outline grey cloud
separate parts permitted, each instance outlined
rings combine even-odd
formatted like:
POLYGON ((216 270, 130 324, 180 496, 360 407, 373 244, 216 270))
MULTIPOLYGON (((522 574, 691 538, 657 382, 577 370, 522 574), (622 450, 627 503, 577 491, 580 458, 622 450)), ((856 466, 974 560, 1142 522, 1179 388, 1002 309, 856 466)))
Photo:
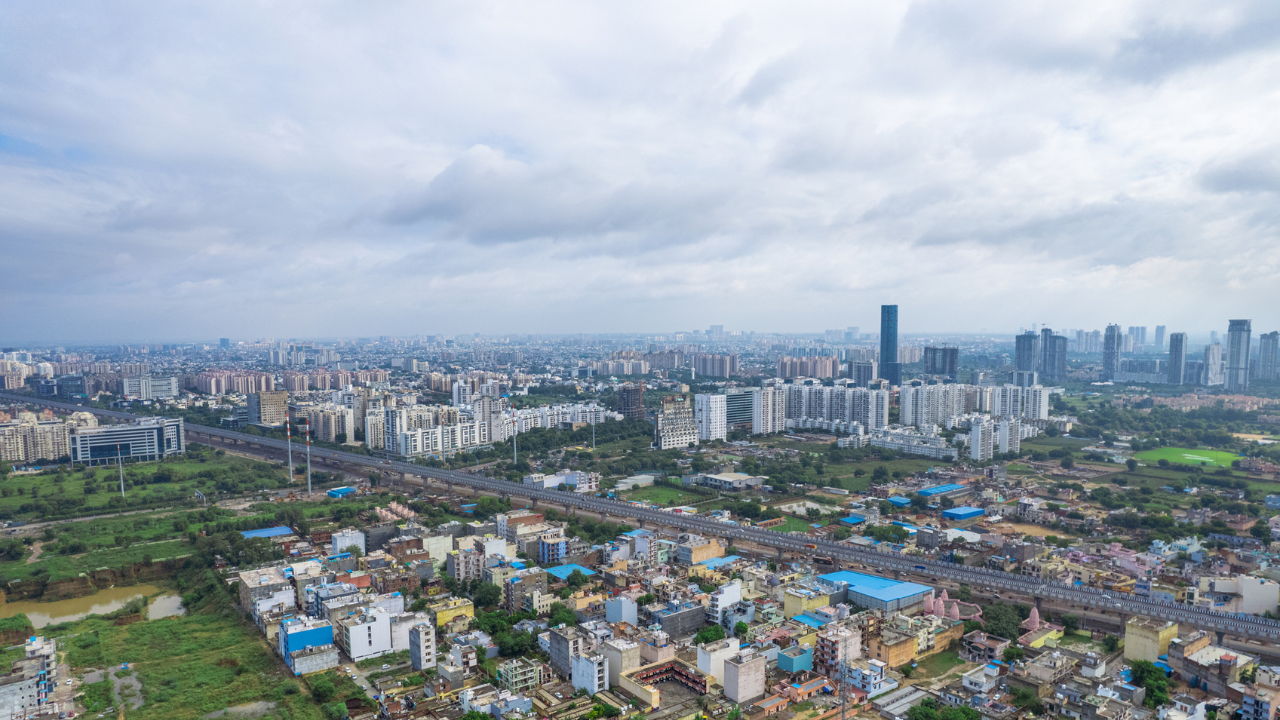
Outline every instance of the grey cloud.
POLYGON ((1280 190, 1280 153, 1272 149, 1268 151, 1233 160, 1212 163, 1203 168, 1196 176, 1200 186, 1211 192, 1218 193, 1274 193, 1280 190))

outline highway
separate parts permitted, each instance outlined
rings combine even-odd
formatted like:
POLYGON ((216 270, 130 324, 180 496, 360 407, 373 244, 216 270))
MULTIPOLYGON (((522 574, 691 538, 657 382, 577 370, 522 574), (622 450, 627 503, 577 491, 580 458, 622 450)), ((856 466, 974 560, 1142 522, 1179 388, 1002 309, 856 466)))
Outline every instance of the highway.
MULTIPOLYGON (((1098 612, 1109 612, 1124 618, 1139 615, 1176 622, 1183 626, 1266 642, 1280 641, 1280 621, 1249 615, 1227 614, 1166 601, 1152 600, 1089 588, 1046 583, 1017 574, 961 565, 843 543, 792 536, 765 529, 728 524, 693 515, 681 515, 620 501, 553 490, 542 490, 502 480, 312 446, 311 459, 398 473, 424 484, 429 481, 451 486, 458 485, 501 496, 516 496, 530 499, 535 507, 541 503, 585 510, 606 518, 633 518, 643 527, 648 523, 674 527, 688 532, 737 540, 774 548, 779 552, 826 556, 888 572, 927 577, 1014 593, 1040 601, 1074 605, 1098 612)), ((220 428, 183 424, 189 441, 204 442, 212 441, 285 451, 287 442, 220 428)), ((86 410, 105 417, 131 421, 139 416, 0 392, 2 398, 68 410, 86 410)), ((295 448, 295 462, 302 458, 295 448)))

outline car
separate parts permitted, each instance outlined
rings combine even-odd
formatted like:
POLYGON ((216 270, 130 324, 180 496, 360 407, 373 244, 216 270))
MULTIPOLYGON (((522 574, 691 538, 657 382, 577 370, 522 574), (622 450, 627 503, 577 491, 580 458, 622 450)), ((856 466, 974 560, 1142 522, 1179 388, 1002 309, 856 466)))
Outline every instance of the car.
POLYGON ((388 664, 383 664, 381 667, 382 670, 385 670, 390 669, 391 666, 388 664))
POLYGON ((72 685, 73 680, 69 679, 66 681, 66 685, 72 685))

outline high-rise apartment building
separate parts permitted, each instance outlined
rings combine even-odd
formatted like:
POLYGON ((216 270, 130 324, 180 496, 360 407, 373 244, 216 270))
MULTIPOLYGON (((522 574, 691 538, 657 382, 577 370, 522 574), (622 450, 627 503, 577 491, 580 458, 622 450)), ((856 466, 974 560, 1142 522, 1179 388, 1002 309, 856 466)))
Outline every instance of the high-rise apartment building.
POLYGON ((643 396, 644 383, 627 383, 619 386, 618 391, 619 412, 627 419, 644 419, 643 396))
POLYGON ((1112 324, 1107 326, 1105 333, 1103 344, 1102 379, 1106 381, 1113 381, 1119 369, 1119 363, 1123 345, 1123 337, 1120 331, 1120 326, 1112 324))
POLYGON ((695 399, 694 414, 698 440, 703 442, 707 441, 727 439, 727 409, 726 396, 718 394, 696 394, 695 399))
POLYGON ((1040 346, 1040 338, 1035 332, 1029 331, 1015 337, 1015 371, 1034 371, 1039 372, 1041 356, 1040 346))
POLYGON ((876 379, 878 372, 878 363, 873 360, 860 360, 850 362, 850 377, 853 381, 854 385, 861 388, 869 388, 872 381, 876 379))
POLYGON ((229 338, 221 338, 219 344, 220 348, 225 350, 230 348, 230 342, 229 338))
POLYGON ((1251 347, 1251 321, 1246 319, 1229 320, 1227 356, 1227 369, 1225 383, 1227 392, 1243 392, 1248 389, 1249 377, 1249 366, 1251 347))
POLYGON ((984 417, 973 421, 970 431, 970 459, 976 461, 992 460, 995 445, 994 424, 990 418, 984 417))
POLYGON ((898 360, 898 305, 881 305, 880 361, 881 376, 891 384, 897 386, 901 386, 901 366, 898 360))
POLYGON ((1216 342, 1208 345, 1204 348, 1201 384, 1208 386, 1224 385, 1226 374, 1226 365, 1222 346, 1216 342))
POLYGON ((691 405, 686 395, 669 395, 662 398, 660 407, 655 419, 655 447, 660 450, 683 448, 698 444, 698 430, 691 405))
POLYGON ((1273 381, 1280 378, 1280 332, 1273 331, 1259 336, 1259 352, 1256 376, 1259 380, 1273 381))
POLYGON ((935 347, 929 346, 924 348, 924 357, 925 373, 932 375, 943 375, 948 377, 953 381, 958 380, 958 348, 948 347, 935 347))
MULTIPOLYGON (((1174 385, 1181 385, 1188 380, 1186 376, 1186 365, 1187 333, 1177 332, 1169 335, 1169 349, 1168 382, 1174 385)), ((1190 379, 1194 383, 1198 378, 1190 379)))
POLYGON ((753 408, 752 434, 770 434, 784 431, 786 427, 786 397, 784 387, 766 386, 759 389, 755 396, 756 401, 753 408))
POLYGON ((287 391, 273 391, 252 392, 247 397, 248 420, 250 424, 273 427, 283 426, 288 416, 288 403, 289 397, 287 391))
POLYGON ((1162 325, 1157 325, 1155 331, 1155 345, 1158 351, 1163 351, 1165 342, 1166 330, 1166 326, 1162 325))
POLYGON ((753 422, 754 406, 758 400, 759 388, 734 388, 727 391, 725 396, 725 420, 728 431, 743 429, 750 430, 753 422))
POLYGON ((1045 328, 1041 331, 1040 344, 1039 370, 1043 380, 1051 382, 1059 382, 1065 379, 1066 373, 1067 337, 1059 335, 1054 335, 1051 329, 1045 328))

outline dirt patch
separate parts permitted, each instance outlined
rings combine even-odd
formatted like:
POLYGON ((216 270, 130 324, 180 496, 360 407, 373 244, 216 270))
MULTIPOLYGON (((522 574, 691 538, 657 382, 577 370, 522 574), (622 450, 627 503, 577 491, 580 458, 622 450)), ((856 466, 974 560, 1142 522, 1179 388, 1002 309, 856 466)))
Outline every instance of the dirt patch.
POLYGON ((26 560, 26 564, 31 564, 37 561, 42 551, 42 541, 35 541, 32 545, 32 555, 26 560))
POLYGON ((249 718, 255 718, 265 714, 276 707, 277 703, 264 701, 255 702, 228 708, 222 710, 209 713, 204 716, 205 720, 212 720, 226 716, 242 719, 249 718))
POLYGON ((122 670, 117 670, 111 674, 117 705, 123 712, 123 708, 127 702, 131 709, 138 710, 143 704, 144 700, 142 690, 142 685, 136 674, 126 670, 130 674, 124 677, 119 677, 116 673, 122 670))
POLYGON ((1024 535, 1031 535, 1039 537, 1046 537, 1050 535, 1058 535, 1061 531, 1055 530, 1032 524, 1012 523, 1003 523, 997 528, 1002 530, 1006 528, 1013 530, 1024 535))

